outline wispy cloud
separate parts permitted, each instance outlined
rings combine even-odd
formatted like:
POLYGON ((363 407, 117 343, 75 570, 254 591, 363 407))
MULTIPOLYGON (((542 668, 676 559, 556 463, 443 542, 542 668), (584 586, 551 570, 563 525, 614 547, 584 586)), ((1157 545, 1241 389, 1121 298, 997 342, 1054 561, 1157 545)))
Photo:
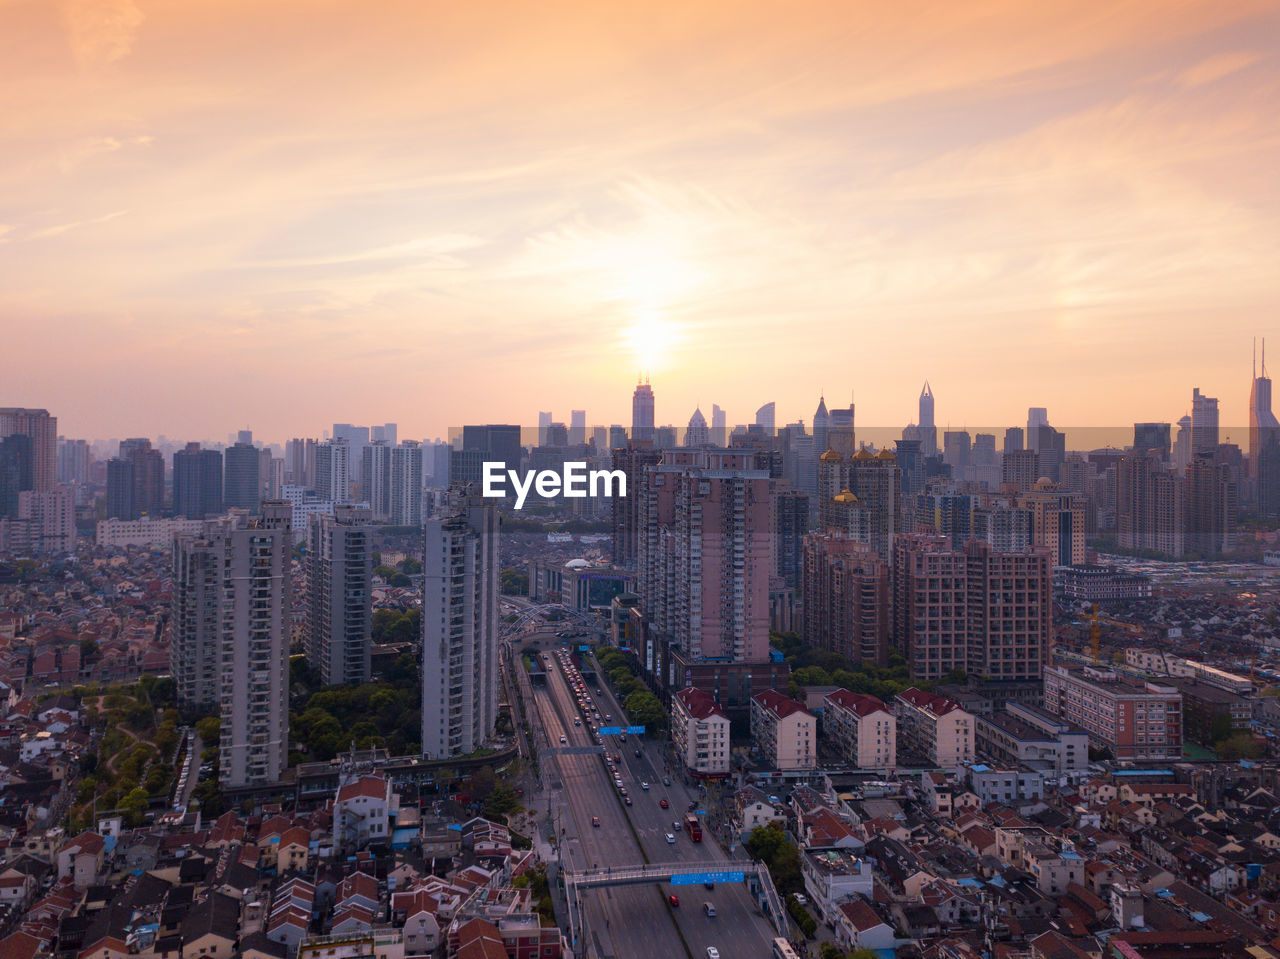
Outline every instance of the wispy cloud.
POLYGON ((1255 64, 1263 58, 1260 53, 1249 51, 1237 51, 1217 54, 1201 61, 1183 73, 1180 78, 1181 84, 1189 89, 1214 82, 1255 64))
POLYGON ((131 52, 136 32, 145 19, 143 13, 133 0, 62 0, 62 12, 73 54, 82 67, 100 66, 123 58, 131 52))
POLYGON ((29 235, 29 239, 43 239, 60 236, 66 233, 86 227, 107 223, 127 214, 128 210, 118 210, 98 217, 62 223, 36 230, 29 235))

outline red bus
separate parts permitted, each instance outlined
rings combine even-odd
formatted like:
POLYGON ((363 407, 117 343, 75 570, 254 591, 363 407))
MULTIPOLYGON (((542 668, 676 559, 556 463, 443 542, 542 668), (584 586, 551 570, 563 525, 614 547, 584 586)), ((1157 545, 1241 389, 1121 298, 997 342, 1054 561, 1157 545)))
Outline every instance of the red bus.
POLYGON ((691 812, 685 815, 685 826, 693 842, 700 842, 702 838, 702 829, 698 817, 691 812))

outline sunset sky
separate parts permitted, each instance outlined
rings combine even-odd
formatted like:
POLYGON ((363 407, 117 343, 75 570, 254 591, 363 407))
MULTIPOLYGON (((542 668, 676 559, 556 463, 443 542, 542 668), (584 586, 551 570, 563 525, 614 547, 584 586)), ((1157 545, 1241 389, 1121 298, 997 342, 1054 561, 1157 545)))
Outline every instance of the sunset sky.
POLYGON ((637 371, 651 372, 661 422, 686 423, 695 405, 726 407, 732 424, 775 399, 779 424, 811 415, 821 388, 830 404, 856 397, 859 424, 900 425, 912 420, 922 380, 933 384, 939 426, 1017 424, 1038 404, 1061 426, 1175 419, 1188 411, 1193 385, 1221 398, 1223 425, 1245 423, 1252 337, 1270 335, 1280 375, 1280 4, 1261 2, 725 3, 721 2, 421 3, 201 0, 0 0, 0 405, 48 407, 67 436, 217 438, 246 425, 268 441, 319 433, 334 422, 399 422, 401 438, 434 436, 463 421, 536 422, 536 410, 587 409, 591 423, 627 422, 637 371))

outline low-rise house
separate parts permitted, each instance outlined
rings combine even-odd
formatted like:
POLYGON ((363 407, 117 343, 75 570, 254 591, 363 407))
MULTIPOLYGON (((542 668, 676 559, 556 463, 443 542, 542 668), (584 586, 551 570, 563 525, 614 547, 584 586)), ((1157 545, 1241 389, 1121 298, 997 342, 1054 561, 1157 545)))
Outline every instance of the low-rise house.
POLYGON ((815 910, 825 919, 831 918, 838 902, 850 896, 872 897, 874 885, 871 863, 862 857, 843 850, 802 850, 800 858, 801 873, 807 893, 815 910))
POLYGON ((335 844, 342 850, 362 849, 371 843, 390 843, 390 826, 398 808, 398 797, 388 779, 380 774, 367 774, 349 781, 339 787, 334 804, 333 832, 335 844))
POLYGON ((181 922, 182 951, 185 956, 195 956, 204 959, 230 959, 234 955, 239 937, 240 908, 238 900, 214 891, 193 905, 181 922))
POLYGON ((92 885, 101 871, 105 856, 105 840, 95 832, 83 832, 62 846, 58 851, 56 862, 59 878, 70 878, 75 886, 82 889, 92 885))
POLYGON ((774 802, 761 790, 749 786, 738 790, 734 795, 734 820, 740 835, 745 835, 760 826, 766 825, 771 822, 782 820, 786 817, 779 804, 774 802))
POLYGON ((856 897, 839 903, 833 916, 837 940, 847 949, 864 949, 877 950, 893 948, 895 941, 895 931, 876 911, 865 898, 856 897))

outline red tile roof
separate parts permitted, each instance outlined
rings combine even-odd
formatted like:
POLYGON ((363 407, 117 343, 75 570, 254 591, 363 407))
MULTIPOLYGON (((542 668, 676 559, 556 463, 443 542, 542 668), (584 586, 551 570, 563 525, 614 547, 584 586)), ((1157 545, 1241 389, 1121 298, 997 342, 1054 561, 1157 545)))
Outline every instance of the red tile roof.
POLYGON ((677 691, 676 696, 684 708, 693 718, 701 720, 713 716, 727 718, 722 708, 707 692, 691 687, 687 687, 677 691))
POLYGON ((765 690, 753 697, 753 701, 759 703, 761 707, 770 711, 780 718, 785 718, 799 712, 808 713, 804 705, 774 690, 765 690))
POLYGON ((962 708, 959 704, 945 697, 939 696, 912 687, 899 694, 898 698, 918 708, 928 710, 937 717, 962 708))
POLYGON ((865 900, 855 899, 840 904, 839 908, 858 932, 866 932, 885 923, 865 900))
POLYGON ((883 702, 876 697, 865 694, 854 693, 844 689, 838 689, 828 694, 824 698, 833 702, 861 717, 877 712, 890 712, 883 702))
POLYGON ((371 775, 363 776, 355 782, 346 784, 340 788, 337 797, 338 803, 364 797, 374 799, 385 799, 387 791, 386 780, 381 776, 371 775))

